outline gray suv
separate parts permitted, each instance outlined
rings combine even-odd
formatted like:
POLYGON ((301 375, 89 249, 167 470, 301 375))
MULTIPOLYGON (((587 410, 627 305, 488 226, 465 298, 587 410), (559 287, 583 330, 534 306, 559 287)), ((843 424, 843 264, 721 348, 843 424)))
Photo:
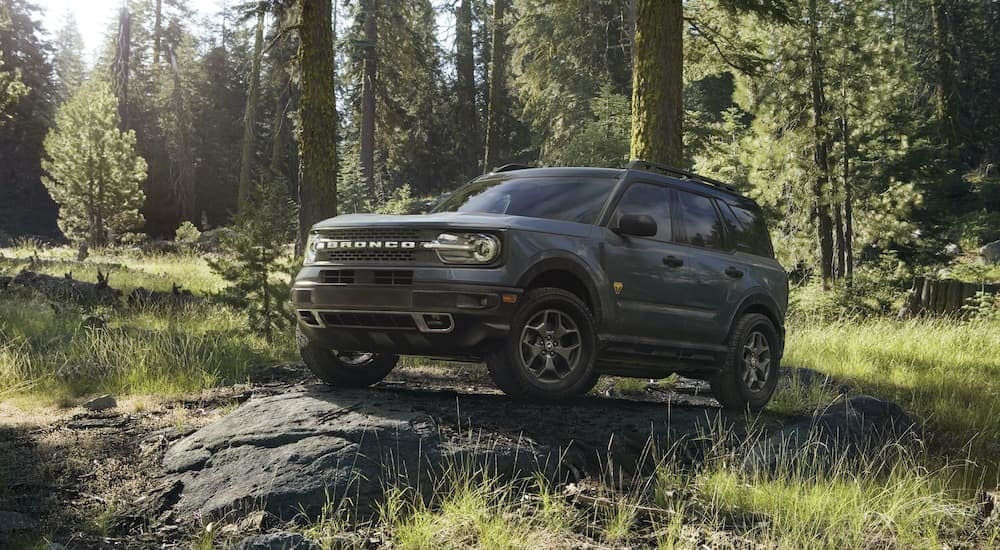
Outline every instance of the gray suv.
POLYGON ((460 188, 425 215, 344 215, 317 223, 311 230, 303 266, 294 283, 292 301, 298 317, 297 338, 303 360, 319 378, 335 386, 369 386, 384 378, 396 365, 399 355, 414 355, 485 363, 495 384, 508 395, 532 399, 561 399, 588 392, 602 375, 660 379, 673 373, 708 380, 715 396, 727 408, 758 410, 766 405, 774 390, 783 349, 788 290, 785 271, 777 261, 758 205, 721 182, 646 161, 634 161, 625 169, 503 167, 460 188))

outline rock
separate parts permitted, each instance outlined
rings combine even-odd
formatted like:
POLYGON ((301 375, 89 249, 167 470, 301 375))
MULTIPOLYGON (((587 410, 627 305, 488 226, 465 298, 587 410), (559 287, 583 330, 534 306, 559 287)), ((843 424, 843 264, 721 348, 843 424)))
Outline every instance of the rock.
POLYGON ((0 532, 7 533, 18 531, 25 531, 34 529, 38 524, 35 520, 21 513, 9 511, 0 511, 0 532))
POLYGON ((85 314, 82 318, 82 323, 84 327, 92 329, 99 330, 106 328, 107 322, 104 318, 98 315, 90 314, 85 314))
POLYGON ((289 532, 278 532, 248 537, 244 539, 231 548, 235 550, 319 550, 320 546, 306 538, 301 534, 289 532))
POLYGON ((952 243, 948 243, 944 248, 944 252, 946 255, 954 257, 960 255, 962 252, 962 248, 958 244, 952 243))
POLYGON ((979 253, 987 263, 1000 264, 1000 240, 997 240, 986 245, 979 249, 979 253))
POLYGON ((97 411, 105 410, 115 408, 117 404, 116 400, 111 395, 105 394, 89 401, 83 404, 82 407, 88 410, 97 411))
POLYGON ((49 298, 71 301, 83 305, 110 305, 116 302, 121 295, 119 290, 111 288, 108 283, 108 276, 98 271, 98 283, 89 283, 65 277, 60 278, 25 270, 15 276, 11 283, 13 285, 34 289, 49 298))
POLYGON ((744 471, 774 471, 781 467, 791 467, 800 461, 812 468, 819 470, 832 467, 840 461, 854 461, 878 452, 887 445, 917 441, 918 429, 915 423, 897 404, 868 396, 858 396, 848 399, 834 402, 824 412, 792 424, 756 443, 743 460, 744 471))
POLYGON ((606 473, 608 463, 624 478, 655 468, 650 445, 663 449, 683 446, 679 443, 714 426, 732 424, 718 408, 672 406, 586 397, 567 403, 517 403, 498 395, 460 395, 453 392, 380 389, 335 389, 319 386, 272 396, 252 398, 230 414, 169 446, 162 461, 168 478, 182 481, 184 488, 174 510, 177 518, 225 518, 229 523, 242 514, 262 509, 284 521, 299 516, 318 517, 325 504, 338 505, 346 497, 358 518, 371 514, 386 487, 407 486, 429 495, 434 478, 453 466, 488 472, 504 479, 530 477, 537 471, 551 478, 570 479, 606 473))
POLYGON ((7 288, 10 284, 13 279, 11 278, 13 277, 4 276, 0 276, 0 290, 3 290, 7 288))

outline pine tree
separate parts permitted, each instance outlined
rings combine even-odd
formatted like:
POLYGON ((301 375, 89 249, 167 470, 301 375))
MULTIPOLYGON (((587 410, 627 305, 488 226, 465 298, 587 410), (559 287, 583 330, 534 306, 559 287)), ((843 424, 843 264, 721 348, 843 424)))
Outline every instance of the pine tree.
POLYGON ((81 53, 84 49, 83 40, 72 12, 68 12, 61 26, 56 34, 54 47, 53 64, 58 83, 60 100, 65 101, 75 93, 83 84, 85 77, 85 67, 81 53))
POLYGON ((146 161, 135 153, 135 136, 133 131, 121 132, 118 128, 117 101, 109 86, 101 82, 93 82, 84 86, 56 112, 55 125, 45 139, 46 158, 41 163, 47 174, 42 180, 50 194, 60 207, 59 224, 64 234, 93 246, 108 245, 112 236, 136 229, 144 221, 139 210, 145 197, 139 186, 146 176, 146 161))
MULTIPOLYGON (((20 80, 19 73, 16 69, 10 71, 5 67, 3 51, 0 49, 0 126, 2 126, 5 120, 4 111, 10 106, 27 93, 27 89, 20 80)), ((8 29, 10 24, 10 19, 5 6, 0 6, 0 31, 4 31, 8 29)))

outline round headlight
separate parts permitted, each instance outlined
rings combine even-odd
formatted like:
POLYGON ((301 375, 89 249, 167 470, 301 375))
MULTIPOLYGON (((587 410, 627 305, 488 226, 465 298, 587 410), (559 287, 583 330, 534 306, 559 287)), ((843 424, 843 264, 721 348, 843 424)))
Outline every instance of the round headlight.
POLYGON ((472 253, 473 257, 477 262, 488 263, 493 261, 498 257, 500 250, 499 240, 495 237, 488 235, 475 235, 470 237, 469 242, 472 247, 472 253))

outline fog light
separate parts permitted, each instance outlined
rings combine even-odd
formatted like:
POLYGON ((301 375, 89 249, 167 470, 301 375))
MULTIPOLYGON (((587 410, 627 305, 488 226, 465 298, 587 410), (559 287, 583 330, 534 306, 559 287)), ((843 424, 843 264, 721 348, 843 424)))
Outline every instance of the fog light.
POLYGON ((518 298, 518 294, 502 293, 501 296, 502 302, 506 304, 513 304, 517 302, 518 298))

